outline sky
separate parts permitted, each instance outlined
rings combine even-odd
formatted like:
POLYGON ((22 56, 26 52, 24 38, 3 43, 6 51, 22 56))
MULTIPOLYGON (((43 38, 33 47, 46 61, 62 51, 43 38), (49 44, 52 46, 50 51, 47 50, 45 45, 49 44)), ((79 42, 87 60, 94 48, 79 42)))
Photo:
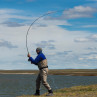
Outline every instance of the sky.
POLYGON ((29 51, 32 57, 34 58, 37 56, 36 51, 36 47, 41 47, 48 61, 48 65, 50 69, 97 69, 97 0, 0 0, 0 70, 9 70, 26 69, 28 70, 37 69, 37 66, 28 62, 26 44, 26 34, 29 27, 32 22, 43 14, 54 11, 59 11, 41 18, 37 21, 34 24, 31 28, 29 32, 28 39, 28 45, 29 51))

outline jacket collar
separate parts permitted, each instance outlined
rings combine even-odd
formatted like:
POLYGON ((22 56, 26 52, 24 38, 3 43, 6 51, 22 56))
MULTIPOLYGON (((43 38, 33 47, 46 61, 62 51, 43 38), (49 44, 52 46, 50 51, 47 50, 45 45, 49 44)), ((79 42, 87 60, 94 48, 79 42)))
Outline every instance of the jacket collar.
POLYGON ((42 51, 38 53, 38 55, 42 53, 42 51))

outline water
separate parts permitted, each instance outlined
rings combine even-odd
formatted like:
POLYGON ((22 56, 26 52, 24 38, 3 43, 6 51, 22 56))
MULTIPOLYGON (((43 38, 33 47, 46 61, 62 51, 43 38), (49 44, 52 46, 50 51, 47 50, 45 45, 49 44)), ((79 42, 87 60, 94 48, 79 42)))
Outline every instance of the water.
MULTIPOLYGON (((21 74, 11 74, 13 75, 9 74, 1 74, 0 77, 0 97, 14 97, 19 96, 24 94, 25 95, 32 95, 35 91, 35 82, 37 75, 32 75, 28 74, 30 75, 23 74, 25 75, 21 74)), ((51 86, 52 86, 53 90, 62 88, 66 87, 77 86, 82 85, 86 85, 97 84, 97 77, 95 76, 72 76, 56 75, 49 75, 48 77, 48 81, 51 86)), ((41 94, 47 92, 47 90, 43 87, 45 86, 41 86, 41 94)))

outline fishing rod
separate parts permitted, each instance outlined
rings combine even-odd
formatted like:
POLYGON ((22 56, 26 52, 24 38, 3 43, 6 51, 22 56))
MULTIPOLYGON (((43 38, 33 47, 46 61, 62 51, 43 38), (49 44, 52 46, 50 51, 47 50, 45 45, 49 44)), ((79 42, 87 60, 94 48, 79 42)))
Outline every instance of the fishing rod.
POLYGON ((41 18, 46 16, 50 14, 56 13, 64 10, 57 10, 59 11, 54 11, 48 12, 35 19, 30 25, 27 31, 26 38, 26 45, 27 53, 29 53, 28 42, 28 35, 31 28, 34 24, 34 23, 40 19, 41 18))

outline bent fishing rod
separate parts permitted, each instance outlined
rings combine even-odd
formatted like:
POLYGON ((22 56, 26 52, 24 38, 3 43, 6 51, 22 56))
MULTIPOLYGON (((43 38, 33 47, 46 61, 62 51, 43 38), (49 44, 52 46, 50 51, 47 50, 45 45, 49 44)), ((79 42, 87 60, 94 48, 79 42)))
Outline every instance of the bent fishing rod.
POLYGON ((50 14, 56 13, 64 10, 60 10, 58 11, 54 11, 48 12, 35 19, 30 25, 27 31, 26 38, 26 45, 27 53, 29 53, 28 42, 28 35, 31 28, 34 24, 34 23, 40 19, 41 18, 46 16, 50 14))

